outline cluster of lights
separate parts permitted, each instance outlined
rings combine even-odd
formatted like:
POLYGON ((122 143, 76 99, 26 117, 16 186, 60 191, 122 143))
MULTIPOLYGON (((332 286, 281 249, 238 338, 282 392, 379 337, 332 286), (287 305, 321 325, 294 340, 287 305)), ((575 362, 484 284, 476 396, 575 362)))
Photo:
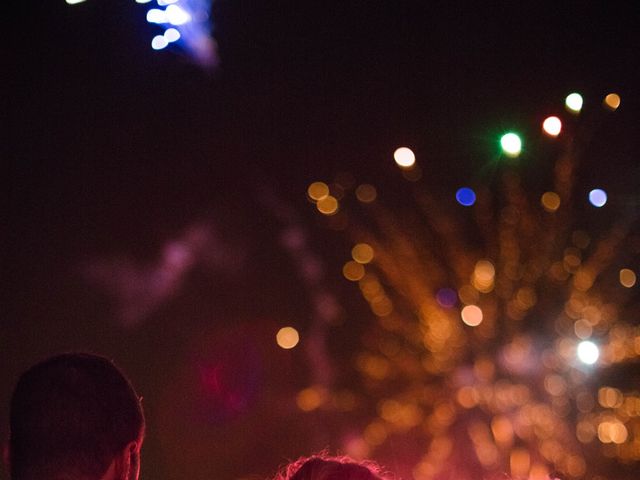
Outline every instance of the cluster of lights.
POLYGON ((318 211, 323 214, 329 216, 336 214, 339 209, 339 203, 337 197, 331 194, 329 186, 326 183, 318 181, 313 183, 308 187, 307 192, 309 199, 315 203, 318 211))
MULTIPOLYGON (((538 202, 547 215, 535 211, 527 193, 483 219, 468 216, 486 224, 489 243, 498 247, 479 259, 461 237, 457 218, 443 218, 429 195, 414 191, 419 206, 429 210, 430 236, 426 243, 409 225, 374 208, 370 212, 375 219, 369 229, 360 221, 352 234, 368 242, 356 244, 342 270, 343 276, 357 285, 376 318, 354 365, 375 389, 376 413, 356 440, 345 443, 344 449, 357 448, 362 456, 383 445, 393 434, 405 434, 420 424, 430 442, 413 471, 415 479, 456 478, 462 474, 457 470, 445 470, 455 457, 451 452, 462 448, 474 452, 487 477, 508 470, 514 478, 547 479, 554 470, 574 479, 584 477, 592 466, 581 445, 599 441, 608 456, 635 461, 640 459, 640 396, 607 387, 595 399, 588 380, 600 368, 640 357, 640 327, 632 328, 615 315, 615 300, 600 298, 604 269, 610 267, 616 246, 611 239, 597 240, 581 230, 567 233, 568 221, 555 221, 551 215, 572 199, 561 185, 554 191, 541 192, 538 202), (530 320, 543 322, 557 334, 552 343, 540 342, 525 326, 530 320), (548 316, 547 290, 567 291, 560 314, 548 316), (416 380, 428 374, 434 387, 415 392, 416 380), (598 405, 611 411, 598 411, 598 405)), ((303 412, 333 404, 333 393, 316 386, 299 393, 298 406, 303 412)), ((404 145, 393 152, 393 160, 405 178, 418 168, 414 152, 404 145)), ((514 159, 523 153, 525 141, 511 130, 499 138, 503 156, 514 159)), ((547 116, 541 124, 542 134, 555 139, 563 134, 562 115, 547 116)), ((618 294, 625 299, 626 290, 637 285, 636 271, 620 267, 618 294)), ((477 199, 475 190, 465 186, 455 191, 455 200, 464 207, 475 206, 477 199)), ((314 203, 332 193, 333 186, 311 184, 307 193, 314 203)), ((372 185, 360 185, 354 193, 362 204, 375 201, 377 193, 372 185)), ((594 208, 607 204, 607 192, 595 187, 585 195, 594 208)), ((564 105, 571 115, 580 115, 584 101, 577 93, 568 96, 564 105)), ((611 112, 620 106, 620 96, 609 93, 602 103, 611 112)), ((576 162, 571 151, 562 161, 576 162)), ((561 172, 556 168, 556 186, 561 172)), ((493 205, 483 201, 483 209, 493 205)))
MULTIPOLYGON (((152 40, 151 45, 154 50, 160 50, 165 48, 171 43, 178 41, 182 36, 179 30, 174 27, 180 27, 192 21, 192 15, 178 4, 179 0, 156 0, 159 7, 166 7, 165 9, 155 8, 148 10, 146 17, 147 22, 163 26, 170 25, 162 35, 156 35, 152 40)), ((135 0, 139 3, 149 3, 149 0, 135 0)))
MULTIPOLYGON (((154 36, 151 45, 154 50, 161 50, 172 44, 177 42, 190 53, 197 62, 206 67, 214 66, 217 62, 216 49, 216 44, 210 33, 210 24, 209 20, 211 0, 156 0, 157 8, 149 9, 146 16, 147 22, 157 25, 164 29, 164 33, 154 36)), ((150 3, 152 0, 135 0, 139 3, 150 3)))
MULTIPOLYGON (((512 132, 507 132, 500 137, 500 144, 503 154, 507 157, 516 159, 522 152, 523 142, 519 134, 512 132)), ((409 147, 399 147, 394 151, 393 158, 397 165, 404 171, 410 171, 416 167, 416 158, 414 153, 409 147)), ((562 131, 562 120, 557 116, 548 116, 542 123, 542 131, 547 135, 554 138, 559 136, 562 131)), ((474 205, 476 201, 476 193, 470 187, 462 187, 457 190, 455 196, 457 202, 461 205, 467 207, 474 205)), ((584 104, 583 97, 578 93, 570 93, 565 100, 565 106, 568 111, 575 115, 580 113, 584 104)), ((544 209, 549 212, 555 212, 560 206, 560 196, 554 192, 545 192, 540 200, 544 209)), ((603 189, 597 188, 589 192, 588 199, 592 206, 599 208, 604 206, 607 202, 607 194, 603 189)), ((611 111, 616 110, 620 105, 620 95, 610 92, 603 101, 603 105, 611 111)))
MULTIPOLYGON (((146 22, 160 26, 164 30, 162 34, 155 35, 151 41, 151 47, 155 50, 163 50, 171 44, 178 43, 191 54, 195 61, 206 67, 214 66, 217 61, 216 44, 210 33, 210 17, 211 0, 134 0, 139 4, 146 4, 155 3, 158 8, 150 8, 146 13, 146 22)), ((82 3, 86 0, 66 0, 66 3, 72 5, 82 3)))

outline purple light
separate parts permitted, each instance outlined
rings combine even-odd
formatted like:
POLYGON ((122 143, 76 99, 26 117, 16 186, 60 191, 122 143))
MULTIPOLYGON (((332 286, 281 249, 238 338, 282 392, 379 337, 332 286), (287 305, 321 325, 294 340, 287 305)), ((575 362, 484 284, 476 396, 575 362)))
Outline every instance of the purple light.
POLYGON ((451 308, 455 306, 457 302, 457 294, 454 289, 448 288, 443 288, 437 291, 436 298, 438 304, 444 308, 451 308))

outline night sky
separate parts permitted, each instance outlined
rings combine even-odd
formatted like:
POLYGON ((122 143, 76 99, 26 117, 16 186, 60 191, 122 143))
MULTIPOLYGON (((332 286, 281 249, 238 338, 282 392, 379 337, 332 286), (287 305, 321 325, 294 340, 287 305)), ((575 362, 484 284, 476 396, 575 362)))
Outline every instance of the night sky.
MULTIPOLYGON (((492 184, 496 172, 490 167, 499 133, 512 127, 532 139, 523 157, 523 172, 534 185, 546 182, 554 147, 540 141, 539 124, 547 114, 558 112, 568 92, 582 92, 587 113, 601 110, 601 99, 609 92, 619 92, 623 102, 616 114, 598 116, 587 140, 580 179, 585 185, 599 183, 638 203, 640 5, 635 2, 568 2, 286 1, 214 1, 212 18, 221 63, 215 70, 203 70, 178 48, 154 52, 149 45, 156 28, 145 21, 146 7, 131 0, 92 0, 71 7, 62 0, 23 1, 4 4, 3 145, 2 162, 6 189, 2 256, 4 304, 0 315, 0 435, 6 437, 9 391, 18 374, 33 362, 61 350, 89 350, 110 356, 128 372, 144 399, 149 424, 142 479, 264 478, 285 460, 324 448, 337 449, 345 418, 314 420, 287 410, 284 399, 308 385, 314 373, 302 348, 285 351, 275 346, 274 333, 283 325, 295 325, 303 334, 311 329, 309 289, 282 241, 282 233, 293 225, 303 229, 341 306, 340 319, 329 333, 329 351, 338 371, 347 364, 366 323, 366 307, 340 275, 341 264, 349 254, 350 239, 326 227, 304 195, 309 183, 347 173, 360 182, 374 183, 389 206, 399 209, 406 200, 403 179, 391 157, 396 146, 409 145, 415 151, 426 184, 441 194, 471 182, 492 184), (194 245, 190 262, 179 268, 168 287, 145 301, 145 275, 184 242, 194 245), (221 365, 227 384, 242 404, 226 403, 206 388, 207 366, 221 365)), ((335 381, 348 383, 353 375, 346 366, 335 381)), ((607 222, 606 216, 584 222, 607 222)))

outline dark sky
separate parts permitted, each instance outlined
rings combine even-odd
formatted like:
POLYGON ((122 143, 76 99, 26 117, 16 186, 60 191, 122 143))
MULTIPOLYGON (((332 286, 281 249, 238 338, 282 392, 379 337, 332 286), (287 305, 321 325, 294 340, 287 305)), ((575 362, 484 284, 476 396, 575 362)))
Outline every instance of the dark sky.
MULTIPOLYGON (((343 255, 338 241, 316 227, 304 191, 315 180, 330 181, 339 172, 350 172, 359 180, 383 186, 398 174, 389 158, 398 145, 412 145, 432 184, 444 187, 482 180, 484 159, 491 157, 497 132, 514 127, 538 137, 539 121, 558 110, 567 92, 583 92, 587 109, 597 109, 604 94, 614 91, 622 95, 622 107, 589 146, 587 175, 634 195, 638 188, 640 6, 635 2, 541 1, 537 2, 383 1, 215 1, 213 9, 214 34, 219 45, 221 64, 214 72, 204 72, 179 50, 155 52, 148 45, 155 32, 145 20, 146 8, 130 0, 91 0, 73 7, 61 0, 23 1, 4 4, 3 168, 6 184, 3 279, 6 302, 0 320, 1 403, 5 408, 11 382, 25 366, 54 351, 79 348, 101 351, 117 359, 148 392, 150 414, 158 416, 163 408, 153 394, 168 391, 162 372, 188 363, 196 338, 210 334, 212 316, 227 325, 260 317, 268 326, 282 318, 304 317, 307 306, 295 268, 277 243, 282 224, 262 202, 260 192, 271 191, 298 213, 330 266, 343 255), (226 253, 249 259, 211 274, 201 270, 191 274, 181 296, 136 328, 125 329, 115 322, 107 301, 81 279, 82 266, 99 258, 125 257, 142 263, 155 261, 167 239, 180 237, 191 225, 204 223, 211 226, 226 253), (629 140, 622 145, 607 142, 622 130, 629 140)), ((220 463, 220 479, 270 471, 285 457, 298 455, 295 436, 280 447, 287 451, 258 455, 259 446, 237 448, 239 458, 220 463), (255 460, 238 467, 246 454, 255 460)), ((148 478, 174 478, 177 467, 165 458, 179 436, 150 440, 148 478)), ((291 359, 296 388, 306 372, 291 359)), ((206 468, 189 475, 204 479, 206 468)), ((323 439, 310 443, 313 449, 323 447, 323 439)), ((1 420, 0 434, 6 435, 6 423, 1 420)))

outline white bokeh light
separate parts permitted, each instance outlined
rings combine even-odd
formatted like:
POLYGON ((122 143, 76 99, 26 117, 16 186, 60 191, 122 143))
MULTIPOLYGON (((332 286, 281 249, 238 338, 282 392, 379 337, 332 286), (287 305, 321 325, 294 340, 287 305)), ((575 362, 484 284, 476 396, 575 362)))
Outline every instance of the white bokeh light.
POLYGON ((165 48, 168 44, 169 43, 165 37, 161 35, 156 35, 152 40, 151 44, 153 49, 156 50, 160 50, 165 48))
POLYGON ((396 149, 393 155, 395 161, 397 165, 403 168, 411 168, 415 163, 415 154, 410 148, 406 147, 401 147, 396 149))
POLYGON ((599 347, 593 342, 588 340, 586 340, 579 343, 577 349, 577 356, 581 362, 588 365, 592 365, 596 363, 600 355, 599 347))
POLYGON ((580 94, 576 93, 571 93, 566 97, 565 101, 565 105, 568 111, 575 114, 580 113, 583 106, 583 98, 580 94))
POLYGON ((191 21, 191 15, 181 7, 177 5, 172 4, 167 7, 165 11, 168 22, 175 26, 182 25, 191 21))

